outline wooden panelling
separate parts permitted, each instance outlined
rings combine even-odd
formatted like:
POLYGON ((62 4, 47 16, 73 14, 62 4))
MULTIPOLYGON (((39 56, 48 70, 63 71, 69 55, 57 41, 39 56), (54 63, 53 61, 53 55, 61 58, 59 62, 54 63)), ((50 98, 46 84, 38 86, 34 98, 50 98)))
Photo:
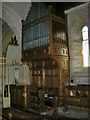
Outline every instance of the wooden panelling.
POLYGON ((71 105, 80 106, 86 107, 90 107, 90 87, 88 86, 68 86, 65 92, 65 101, 66 105, 67 103, 71 105))
POLYGON ((27 93, 26 86, 20 86, 22 85, 15 86, 17 85, 11 85, 11 106, 13 107, 14 106, 23 108, 27 107, 27 93))

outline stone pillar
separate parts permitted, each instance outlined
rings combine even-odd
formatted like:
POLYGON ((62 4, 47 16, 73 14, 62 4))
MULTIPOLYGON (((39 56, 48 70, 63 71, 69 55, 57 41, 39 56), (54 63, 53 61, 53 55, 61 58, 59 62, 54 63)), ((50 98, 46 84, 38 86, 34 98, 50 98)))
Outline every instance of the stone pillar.
MULTIPOLYGON (((89 65, 90 67, 90 11, 89 13, 90 9, 90 3, 89 1, 88 8, 88 27, 89 31, 88 32, 89 36, 88 34, 89 40, 89 65)), ((90 72, 90 68, 89 67, 89 72, 90 72)))
POLYGON ((72 8, 64 12, 67 14, 67 18, 68 34, 69 47, 70 61, 70 79, 74 80, 73 81, 72 84, 70 80, 70 84, 76 85, 79 84, 88 84, 88 66, 86 69, 83 65, 83 61, 82 46, 82 29, 84 26, 88 26, 88 3, 84 3, 86 4, 83 4, 74 8, 72 8))
MULTIPOLYGON (((2 118, 2 66, 0 63, 0 118, 2 118)), ((0 19, 0 59, 2 56, 2 20, 0 19)), ((2 17, 2 2, 0 2, 0 18, 3 18, 2 17)), ((1 59, 0 62, 1 63, 1 59)))

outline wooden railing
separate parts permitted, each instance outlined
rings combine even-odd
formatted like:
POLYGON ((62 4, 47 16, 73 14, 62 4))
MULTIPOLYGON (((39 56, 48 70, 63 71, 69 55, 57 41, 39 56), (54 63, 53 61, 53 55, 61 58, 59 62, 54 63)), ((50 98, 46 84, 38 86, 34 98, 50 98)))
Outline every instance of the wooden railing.
POLYGON ((70 105, 79 106, 86 107, 90 107, 90 86, 86 85, 88 86, 67 86, 66 90, 65 91, 65 104, 70 105))

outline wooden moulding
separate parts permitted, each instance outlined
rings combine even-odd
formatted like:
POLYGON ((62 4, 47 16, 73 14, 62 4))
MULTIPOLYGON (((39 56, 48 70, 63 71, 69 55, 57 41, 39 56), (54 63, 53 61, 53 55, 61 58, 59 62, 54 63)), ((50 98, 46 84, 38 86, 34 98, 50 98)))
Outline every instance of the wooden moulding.
POLYGON ((31 22, 26 23, 28 22, 25 23, 25 20, 23 23, 22 21, 23 29, 24 30, 36 24, 38 24, 45 21, 50 19, 65 25, 66 24, 65 20, 53 14, 49 14, 47 15, 42 17, 35 20, 31 22))
POLYGON ((49 46, 42 46, 44 47, 37 48, 30 50, 23 51, 23 53, 22 57, 23 55, 22 60, 25 59, 26 59, 27 62, 28 60, 31 61, 37 59, 41 59, 50 55, 50 53, 49 46))

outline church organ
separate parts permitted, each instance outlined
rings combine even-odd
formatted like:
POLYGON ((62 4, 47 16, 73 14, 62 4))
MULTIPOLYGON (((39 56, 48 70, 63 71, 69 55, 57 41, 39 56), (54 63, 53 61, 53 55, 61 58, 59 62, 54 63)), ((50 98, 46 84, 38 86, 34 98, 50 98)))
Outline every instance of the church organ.
MULTIPOLYGON (((47 98, 52 101, 52 106, 54 106, 57 101, 53 101, 59 99, 63 99, 64 93, 64 87, 66 83, 68 83, 69 76, 68 59, 68 50, 67 46, 66 29, 66 25, 65 20, 53 14, 52 13, 52 6, 47 7, 47 6, 44 5, 44 3, 40 3, 36 2, 38 3, 32 3, 32 6, 30 11, 25 21, 22 21, 22 29, 23 27, 22 36, 22 61, 26 63, 29 66, 31 78, 30 81, 31 84, 37 86, 38 90, 38 92, 40 88, 43 92, 44 90, 44 96, 41 98, 45 97, 45 99, 47 98)), ((33 97, 33 94, 30 95, 33 97)))
POLYGON ((11 85, 11 107, 15 107, 20 109, 28 110, 32 108, 41 108, 37 110, 39 110, 43 108, 47 109, 47 107, 52 107, 56 108, 58 106, 62 107, 63 105, 63 109, 68 110, 67 107, 70 106, 75 106, 79 107, 86 108, 90 107, 90 99, 89 101, 90 96, 90 92, 89 85, 76 85, 74 86, 69 84, 69 60, 68 47, 66 33, 66 25, 65 20, 53 14, 52 13, 52 7, 50 6, 48 7, 43 4, 45 3, 33 3, 30 11, 25 21, 22 21, 22 62, 25 63, 29 66, 30 74, 30 85, 11 85))
MULTIPOLYGON (((70 59, 69 58, 68 47, 73 47, 68 45, 66 27, 66 21, 56 14, 54 10, 53 10, 55 6, 48 6, 47 7, 45 3, 41 3, 35 2, 37 3, 32 3, 32 6, 25 20, 22 20, 22 59, 21 59, 24 64, 29 66, 30 76, 30 84, 23 84, 16 82, 14 84, 10 84, 10 96, 11 108, 16 108, 11 110, 11 114, 12 113, 19 110, 15 110, 18 109, 23 112, 22 115, 18 111, 18 117, 23 116, 24 112, 26 113, 35 114, 35 117, 39 112, 40 118, 42 115, 46 115, 45 117, 49 115, 53 118, 53 117, 58 116, 57 112, 58 114, 60 111, 60 116, 62 112, 66 113, 62 115, 65 115, 70 112, 72 118, 72 114, 74 110, 76 112, 75 115, 77 114, 78 117, 78 111, 83 112, 83 113, 87 111, 90 106, 90 85, 86 84, 71 84, 75 81, 72 78, 70 81, 69 73, 70 73, 69 69, 69 65, 70 59), (52 115, 51 113, 49 114, 50 111, 52 111, 52 115), (57 107, 59 108, 61 109, 57 109, 57 107), (68 110, 69 112, 66 111, 68 110)), ((8 115, 8 112, 6 111, 5 115, 8 115)), ((6 93, 7 89, 5 92, 6 93)))

